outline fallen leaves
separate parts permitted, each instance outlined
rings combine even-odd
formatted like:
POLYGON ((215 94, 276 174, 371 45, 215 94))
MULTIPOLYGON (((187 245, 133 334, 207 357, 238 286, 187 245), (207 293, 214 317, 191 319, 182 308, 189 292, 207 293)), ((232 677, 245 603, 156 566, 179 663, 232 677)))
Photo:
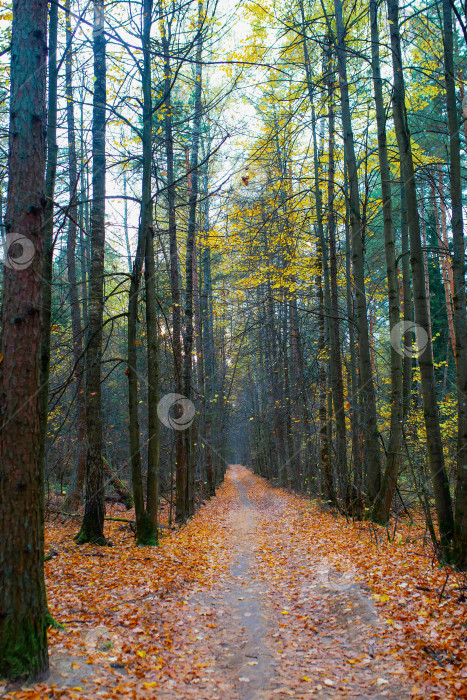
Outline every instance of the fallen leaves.
POLYGON ((264 673, 264 654, 275 660, 270 697, 349 697, 356 694, 380 692, 388 697, 439 698, 446 699, 467 697, 467 620, 465 612, 465 581, 453 571, 449 577, 434 565, 424 544, 422 523, 399 522, 397 535, 390 543, 384 529, 349 523, 308 500, 273 487, 240 467, 235 472, 255 509, 257 526, 246 534, 255 566, 239 578, 228 599, 224 597, 232 585, 231 561, 234 556, 232 516, 240 507, 237 489, 229 476, 216 498, 200 510, 189 524, 163 538, 160 548, 136 548, 126 525, 108 521, 106 534, 116 545, 104 552, 90 545, 76 546, 72 540, 77 523, 56 521, 46 523, 46 544, 59 554, 46 563, 48 598, 52 615, 67 628, 48 631, 53 671, 49 683, 9 690, 8 698, 150 698, 237 698, 236 684, 246 684, 253 693, 257 674, 264 673), (249 625, 257 626, 262 619, 265 631, 261 646, 230 679, 225 677, 222 663, 234 639, 247 639, 249 625), (224 602, 232 599, 238 609, 237 637, 229 638, 232 613, 224 602), (252 584, 260 585, 260 609, 252 608, 252 584), (403 692, 406 677, 411 680, 403 692))
MULTIPOLYGON (((256 479, 248 487, 249 497, 261 508, 274 494, 277 498, 275 522, 269 522, 267 536, 263 523, 260 549, 262 556, 261 574, 274 585, 276 597, 281 591, 280 612, 300 613, 313 596, 328 590, 343 601, 342 606, 330 619, 320 619, 316 605, 314 612, 309 632, 313 635, 321 635, 326 624, 328 634, 346 624, 345 615, 349 616, 349 625, 354 615, 372 620, 378 612, 384 624, 378 633, 389 654, 398 662, 393 666, 394 676, 410 675, 413 680, 412 697, 467 698, 467 615, 465 595, 466 577, 451 570, 447 585, 445 571, 436 565, 426 542, 423 518, 411 524, 405 520, 399 521, 397 536, 390 542, 385 528, 365 523, 351 523, 305 498, 272 487, 263 480, 256 479), (359 598, 366 593, 373 599, 376 611, 361 608, 359 598)), ((293 642, 301 645, 300 637, 305 639, 307 623, 295 613, 288 627, 290 634, 286 638, 289 654, 293 653, 293 642)), ((346 658, 347 668, 356 668, 380 656, 380 643, 368 657, 346 658)), ((386 678, 386 673, 375 680, 377 685, 392 686, 394 681, 386 678)), ((335 653, 335 663, 340 673, 341 665, 334 648, 326 651, 331 657, 335 653)), ((317 677, 307 672, 305 677, 317 677)), ((326 685, 322 677, 319 684, 326 685)))

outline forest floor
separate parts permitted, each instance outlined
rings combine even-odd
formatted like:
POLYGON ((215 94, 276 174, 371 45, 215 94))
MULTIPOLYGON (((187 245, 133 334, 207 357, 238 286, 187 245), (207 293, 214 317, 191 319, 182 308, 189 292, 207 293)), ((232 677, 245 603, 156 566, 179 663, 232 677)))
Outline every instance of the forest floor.
POLYGON ((241 466, 231 466, 217 496, 201 507, 196 516, 185 526, 164 538, 159 548, 136 548, 127 525, 115 522, 105 523, 115 547, 76 546, 71 539, 77 523, 56 521, 46 523, 47 547, 52 546, 58 555, 46 563, 48 600, 51 612, 66 628, 49 632, 51 672, 48 682, 32 686, 0 687, 2 698, 131 698, 252 700, 270 698, 467 698, 467 613, 464 576, 438 568, 433 560, 420 523, 399 522, 395 532, 363 523, 351 523, 311 501, 274 487, 241 466))

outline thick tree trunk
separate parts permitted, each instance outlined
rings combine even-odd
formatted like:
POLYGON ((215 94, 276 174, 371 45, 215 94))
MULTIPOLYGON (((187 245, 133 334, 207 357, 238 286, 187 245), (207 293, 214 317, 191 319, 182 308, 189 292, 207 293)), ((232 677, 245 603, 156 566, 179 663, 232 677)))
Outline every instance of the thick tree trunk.
MULTIPOLYGON (((390 28, 394 81, 393 98, 393 112, 396 135, 403 171, 410 242, 410 253, 414 294, 415 320, 428 339, 429 325, 423 263, 423 256, 416 190, 415 175, 410 138, 405 107, 405 90, 400 43, 398 12, 398 0, 388 0, 388 16, 390 28)), ((444 554, 448 555, 453 533, 453 512, 448 478, 445 466, 439 420, 438 406, 431 345, 428 341, 424 349, 420 349, 419 360, 429 462, 434 492, 441 542, 444 554)))
POLYGON ((104 302, 105 209, 106 158, 105 153, 106 109, 106 42, 104 30, 104 0, 94 0, 93 52, 94 64, 93 127, 92 131, 93 145, 92 197, 91 222, 91 254, 89 284, 88 328, 85 359, 86 371, 86 423, 87 435, 85 511, 81 528, 76 538, 78 543, 93 542, 99 544, 106 544, 103 532, 105 509, 105 489, 104 485, 101 384, 102 336, 104 302))
POLYGON ((465 249, 463 229, 462 190, 459 127, 459 118, 456 101, 453 52, 452 14, 450 0, 443 0, 444 58, 445 67, 446 97, 449 133, 450 171, 450 181, 452 212, 453 252, 453 275, 454 291, 453 296, 456 345, 456 358, 458 414, 457 465, 456 498, 454 530, 454 562, 460 568, 467 569, 467 334, 465 272, 465 249))
MULTIPOLYGON (((377 0, 370 0, 370 11, 372 54, 372 66, 374 94, 378 133, 378 145, 383 211, 383 221, 388 289, 389 321, 390 333, 400 324, 399 291, 395 255, 395 246, 392 211, 390 172, 387 149, 386 126, 386 114, 383 99, 379 52, 379 42, 377 0)), ((389 520, 391 505, 397 484, 402 436, 402 357, 398 349, 391 345, 391 416, 390 420, 391 430, 384 471, 380 490, 373 506, 372 518, 378 522, 385 523, 389 520)))
POLYGON ((381 473, 378 429, 376 411, 376 399, 371 364, 365 283, 364 253, 362 236, 357 166, 354 147, 354 139, 352 129, 347 75, 345 34, 341 0, 334 0, 337 34, 337 50, 344 145, 344 157, 349 181, 349 202, 352 239, 352 255, 356 302, 359 356, 360 366, 359 387, 363 408, 367 469, 367 500, 371 505, 378 494, 381 484, 381 473))
POLYGON ((14 0, 11 57, 10 124, 8 197, 5 224, 7 235, 7 252, 3 272, 3 291, 0 378, 0 414, 2 422, 0 434, 0 677, 41 679, 48 672, 47 640, 47 611, 44 580, 43 487, 43 464, 40 459, 41 449, 40 403, 41 341, 40 315, 42 284, 42 258, 44 250, 45 170, 47 19, 47 0, 14 0))

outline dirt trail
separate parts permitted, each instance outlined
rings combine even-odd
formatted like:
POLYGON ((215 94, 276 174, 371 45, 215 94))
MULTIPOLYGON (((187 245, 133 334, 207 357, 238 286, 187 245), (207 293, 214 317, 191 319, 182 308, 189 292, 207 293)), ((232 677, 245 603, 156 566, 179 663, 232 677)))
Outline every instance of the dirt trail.
POLYGON ((197 594, 188 601, 193 613, 201 614, 209 608, 210 619, 216 621, 198 642, 203 644, 208 667, 196 687, 187 687, 183 694, 187 697, 253 700, 294 697, 341 698, 390 698, 400 700, 411 695, 403 680, 404 670, 391 653, 381 635, 383 628, 375 612, 369 592, 364 590, 348 575, 342 575, 329 568, 324 552, 317 552, 312 561, 283 523, 277 531, 285 500, 279 491, 264 487, 264 482, 241 466, 231 466, 227 476, 236 488, 236 496, 227 517, 232 529, 230 569, 210 594, 197 594))
MULTIPOLYGON (((243 467, 231 466, 217 496, 202 507, 190 522, 164 540, 160 548, 137 548, 123 540, 119 546, 105 551, 95 547, 77 548, 66 530, 55 545, 61 554, 49 563, 48 594, 54 616, 66 623, 66 630, 50 632, 51 676, 42 686, 0 688, 0 697, 44 699, 153 698, 160 700, 256 700, 296 698, 387 698, 398 700, 409 697, 414 686, 395 651, 398 631, 393 621, 382 619, 373 605, 372 592, 358 582, 339 530, 330 538, 317 505, 277 489, 243 467)), ((448 697, 423 691, 415 697, 448 697)), ((410 660, 402 643, 398 643, 403 658, 410 660)), ((431 676, 426 685, 432 688, 431 676)))

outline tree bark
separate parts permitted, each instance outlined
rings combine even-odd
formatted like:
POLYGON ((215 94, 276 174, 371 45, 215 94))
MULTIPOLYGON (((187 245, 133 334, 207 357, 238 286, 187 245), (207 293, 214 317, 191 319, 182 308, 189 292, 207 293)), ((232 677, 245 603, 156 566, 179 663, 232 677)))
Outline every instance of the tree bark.
MULTIPOLYGON (((181 324, 181 302, 178 261, 176 209, 174 175, 174 151, 171 96, 172 86, 172 73, 170 57, 170 45, 165 18, 165 9, 159 0, 159 15, 161 27, 161 37, 164 65, 164 118, 165 144, 167 168, 167 196, 170 257, 170 275, 172 298, 172 323, 173 333, 172 340, 174 364, 175 384, 177 393, 183 396, 182 357, 181 324)), ((175 518, 177 522, 184 522, 186 515, 187 459, 183 431, 177 430, 175 435, 176 447, 176 511, 175 518)))
POLYGON ((3 292, 0 376, 0 414, 2 421, 0 436, 0 677, 9 679, 26 678, 37 680, 45 676, 48 670, 47 639, 47 610, 44 580, 43 486, 44 474, 41 456, 41 420, 39 396, 41 363, 41 328, 42 258, 44 250, 45 172, 47 20, 47 0, 14 0, 11 51, 11 73, 8 201, 5 222, 7 235, 23 236, 7 246, 3 275, 3 292))
POLYGON ((76 147, 74 109, 74 99, 72 77, 72 31, 70 15, 70 0, 65 0, 67 51, 65 66, 66 76, 66 104, 68 140, 68 158, 70 199, 67 244, 67 272, 68 278, 72 332, 73 358, 75 373, 75 392, 77 403, 77 460, 72 480, 72 486, 66 499, 65 508, 75 512, 81 503, 86 467, 86 419, 84 393, 84 378, 83 373, 84 365, 81 316, 76 269, 76 247, 78 208, 76 203, 78 183, 77 156, 76 147))
POLYGON ((132 481, 135 504, 136 528, 136 540, 138 545, 156 545, 158 540, 157 521, 159 477, 159 423, 157 412, 159 385, 158 336, 156 310, 154 247, 152 229, 151 174, 152 162, 152 122, 151 67, 150 37, 152 22, 152 0, 144 0, 142 10, 143 26, 142 39, 143 65, 141 71, 143 94, 142 164, 143 168, 140 225, 139 223, 137 247, 131 278, 128 311, 128 360, 127 373, 129 385, 129 421, 132 481), (144 501, 138 408, 138 393, 137 348, 138 344, 137 333, 139 291, 143 262, 145 262, 147 349, 148 379, 148 439, 147 506, 144 501))
MULTIPOLYGON (((331 417, 327 415, 326 401, 327 395, 326 362, 324 357, 325 349, 325 311, 329 313, 330 307, 329 277, 327 267, 327 254, 324 233, 321 192, 319 184, 319 167, 316 119, 312 84, 311 67, 307 42, 304 35, 303 46, 307 86, 312 118, 314 186, 314 193, 316 212, 317 242, 317 254, 319 271, 316 277, 316 285, 318 296, 318 307, 320 314, 319 320, 318 341, 320 357, 319 362, 319 410, 320 432, 320 454, 323 494, 326 499, 333 503, 337 502, 331 463, 330 462, 330 447, 327 424, 331 417), (324 294, 322 286, 323 276, 325 289, 324 294)), ((300 0, 301 20, 302 31, 305 36, 305 21, 303 1, 300 0)))
POLYGON ((329 51, 328 70, 328 130, 329 134, 328 149, 328 191, 327 210, 329 245, 329 257, 331 302, 329 323, 331 346, 331 370, 334 412, 336 424, 336 458, 341 500, 347 505, 349 498, 349 486, 347 468, 347 449, 342 362, 340 343, 340 332, 337 277, 336 234, 335 192, 334 125, 333 86, 334 73, 332 64, 333 60, 331 51, 329 51))
MULTIPOLYGON (((403 167, 400 162, 401 178, 400 190, 401 208, 401 258, 402 274, 403 296, 403 317, 406 329, 403 338, 403 343, 406 348, 411 348, 413 341, 413 331, 410 326, 413 322, 413 309, 411 287, 409 238, 406 206, 403 167)), ((412 388, 412 358, 410 353, 405 353, 403 359, 403 379, 402 396, 403 412, 404 420, 409 410, 412 388)))
POLYGON ((57 79, 58 75, 57 62, 58 7, 55 3, 51 3, 49 13, 48 85, 47 124, 47 163, 45 187, 46 204, 44 226, 44 240, 42 274, 43 278, 41 309, 41 374, 39 399, 41 419, 41 448, 40 461, 45 463, 49 392, 52 297, 53 259, 54 203, 58 148, 56 140, 57 128, 57 79))
POLYGON ((463 229, 462 190, 459 127, 459 118, 456 101, 453 50, 452 12, 450 0, 443 0, 443 28, 446 99, 449 133, 450 175, 452 214, 453 251, 453 278, 454 290, 453 297, 456 343, 456 357, 458 416, 456 498, 454 526, 453 556, 456 567, 467 569, 467 334, 465 272, 465 249, 463 229))
MULTIPOLYGON (((194 326, 193 322, 194 312, 193 283, 194 277, 193 270, 197 264, 195 252, 196 220, 199 183, 198 165, 199 156, 200 127, 202 112, 202 48, 203 44, 202 23, 203 4, 199 2, 198 29, 199 34, 197 45, 195 78, 194 111, 192 137, 192 148, 190 165, 191 175, 191 183, 189 201, 189 215, 186 248, 186 285, 185 308, 184 361, 184 374, 183 378, 184 396, 192 401, 194 397, 193 386, 193 336, 194 326)), ((194 472, 195 468, 194 459, 191 448, 193 426, 191 425, 184 431, 185 443, 185 450, 187 457, 187 483, 185 509, 188 516, 192 515, 194 511, 194 472)))
MULTIPOLYGON (((436 193, 436 189, 434 181, 432 186, 433 206, 433 210, 435 221, 438 241, 441 247, 445 248, 440 254, 440 261, 441 273, 445 295, 445 305, 448 324, 450 343, 455 358, 456 351, 456 347, 452 298, 450 279, 448 271, 448 266, 450 267, 449 243, 447 236, 447 227, 441 227, 436 193), (444 237, 444 230, 446 233, 444 237)), ((445 195, 440 189, 440 200, 445 195)), ((442 185, 441 169, 440 172, 439 183, 442 185)))
MULTIPOLYGON (((372 66, 374 94, 378 134, 378 149, 382 195, 383 221, 388 289, 389 319, 390 332, 400 324, 399 292, 395 255, 395 247, 392 210, 390 172, 387 149, 386 126, 386 114, 383 99, 381 71, 380 70, 377 0, 370 0, 370 11, 372 54, 372 66)), ((380 490, 373 505, 372 518, 378 522, 385 523, 389 521, 391 505, 397 484, 399 470, 402 435, 402 359, 399 349, 391 346, 391 401, 390 436, 383 476, 380 490)))
MULTIPOLYGON (((154 250, 153 229, 151 225, 146 236, 145 276, 146 298, 146 320, 148 349, 147 354, 148 382, 148 438, 146 516, 146 524, 144 538, 139 535, 139 544, 153 545, 158 543, 158 527, 157 523, 158 513, 159 491, 160 426, 157 410, 159 399, 159 345, 155 278, 156 274, 154 250)), ((152 4, 152 0, 145 0, 145 7, 149 8, 152 4)), ((149 93, 150 99, 150 81, 148 81, 149 93)), ((149 170, 151 167, 151 160, 149 160, 149 170)), ((150 14, 150 8, 146 12, 150 14)))
MULTIPOLYGON (((390 31, 394 79, 393 98, 393 112, 396 135, 403 172, 410 242, 410 251, 414 296, 415 321, 429 338, 429 326, 424 274, 423 259, 414 167, 411 149, 410 135, 405 107, 405 89, 400 42, 398 11, 398 0, 388 0, 388 15, 390 31)), ((445 467, 439 418, 431 343, 427 342, 425 348, 419 352, 419 361, 429 461, 442 548, 444 555, 448 556, 453 533, 453 512, 448 478, 445 467)))
POLYGON ((201 258, 202 262, 202 289, 200 302, 201 308, 203 361, 204 365, 203 377, 204 381, 204 414, 203 418, 205 463, 206 470, 207 492, 208 497, 215 496, 215 485, 212 443, 213 401, 214 395, 213 384, 215 371, 213 325, 213 308, 211 270, 211 253, 208 240, 209 224, 208 165, 204 166, 203 181, 204 206, 203 219, 204 241, 201 258))
POLYGON ((346 204, 345 211, 345 244, 346 266, 346 304, 348 320, 350 367, 348 372, 351 391, 349 399, 350 417, 352 440, 352 452, 354 472, 352 500, 352 510, 355 518, 361 518, 363 514, 363 501, 362 496, 363 482, 362 453, 360 440, 361 426, 359 397, 358 392, 357 363, 358 365, 355 337, 354 298, 352 286, 351 263, 350 224, 348 197, 348 179, 344 173, 344 192, 346 204))
POLYGON ((143 47, 144 63, 142 79, 143 83, 143 181, 142 208, 142 225, 146 231, 145 270, 148 385, 147 389, 148 403, 148 436, 146 513, 144 537, 140 527, 138 537, 139 544, 153 545, 158 543, 158 528, 157 524, 159 491, 160 424, 157 412, 159 397, 159 346, 156 293, 156 276, 152 218, 151 179, 152 157, 152 126, 153 122, 150 39, 152 23, 153 0, 143 0, 143 47))
POLYGON ((427 246, 426 233, 426 227, 425 212, 423 186, 421 189, 420 204, 421 235, 423 254, 423 261, 425 285, 425 294, 427 302, 428 325, 429 331, 429 340, 431 345, 433 340, 431 316, 431 298, 429 276, 429 267, 427 246))
POLYGON ((94 58, 94 79, 92 145, 93 153, 91 227, 91 256, 89 282, 88 327, 85 361, 86 371, 86 430, 87 434, 85 511, 81 528, 76 538, 77 543, 93 542, 97 544, 107 544, 103 532, 105 509, 105 495, 103 465, 102 407, 101 394, 101 372, 104 299, 105 211, 106 164, 105 147, 106 115, 106 41, 104 29, 104 0, 94 0, 93 50, 94 58))
POLYGON ((376 401, 371 363, 365 284, 364 252, 362 236, 358 181, 358 173, 355 154, 351 118, 347 75, 345 33, 342 12, 342 0, 334 0, 337 34, 337 50, 344 145, 344 157, 348 174, 350 219, 352 236, 352 254, 357 316, 358 342, 360 367, 359 389, 363 403, 364 429, 366 436, 367 478, 367 497, 370 504, 374 502, 381 485, 381 473, 378 429, 376 411, 376 401))

